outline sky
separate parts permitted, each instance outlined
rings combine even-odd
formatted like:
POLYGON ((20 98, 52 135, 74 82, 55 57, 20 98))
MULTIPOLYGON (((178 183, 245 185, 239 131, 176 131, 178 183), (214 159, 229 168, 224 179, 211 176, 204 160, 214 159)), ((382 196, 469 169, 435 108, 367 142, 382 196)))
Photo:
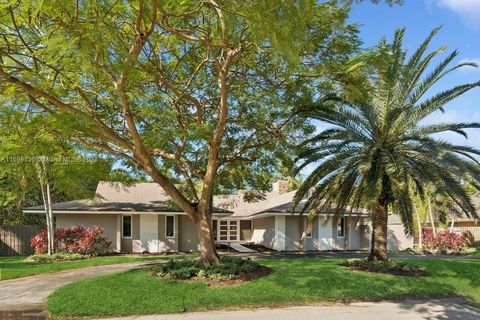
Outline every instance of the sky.
MULTIPOLYGON (((405 0, 404 5, 391 7, 384 4, 373 5, 366 2, 354 5, 350 16, 350 20, 359 24, 360 28, 360 36, 364 43, 365 48, 377 44, 380 39, 385 36, 390 40, 397 28, 406 27, 406 33, 404 45, 410 52, 416 49, 434 27, 443 26, 441 30, 432 43, 432 49, 444 45, 448 45, 448 51, 439 57, 443 58, 450 51, 456 49, 461 51, 456 62, 464 60, 473 61, 480 64, 480 0, 405 0)), ((443 114, 439 111, 428 118, 426 122, 480 122, 480 88, 476 88, 448 104, 443 114)), ((459 84, 480 81, 480 69, 468 67, 454 72, 449 76, 443 79, 437 86, 433 88, 431 93, 435 93, 443 89, 447 89, 459 84)), ((469 135, 468 140, 461 136, 454 134, 445 134, 440 137, 452 142, 480 148, 480 129, 472 129, 467 131, 469 135)))

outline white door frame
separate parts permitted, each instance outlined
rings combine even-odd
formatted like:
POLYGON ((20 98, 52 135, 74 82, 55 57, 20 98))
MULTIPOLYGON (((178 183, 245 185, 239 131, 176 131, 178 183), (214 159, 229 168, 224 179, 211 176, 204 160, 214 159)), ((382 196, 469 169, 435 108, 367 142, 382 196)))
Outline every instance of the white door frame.
POLYGON ((140 214, 140 240, 141 246, 140 251, 147 251, 151 253, 155 253, 159 252, 159 242, 158 225, 158 221, 159 217, 155 214, 140 214))
POLYGON ((213 223, 217 222, 217 242, 226 242, 239 241, 240 239, 240 220, 225 219, 217 220, 219 219, 213 221, 215 222, 213 223), (221 236, 221 231, 226 231, 226 238, 222 238, 220 237, 225 237, 225 234, 221 236), (226 227, 226 229, 221 230, 222 224, 223 223, 223 227, 226 227), (231 228, 231 226, 235 226, 235 228, 231 228), (234 233, 235 230, 235 235, 233 235, 234 233))
POLYGON ((333 231, 334 233, 333 226, 333 218, 330 216, 323 216, 319 215, 317 218, 318 230, 318 250, 333 250, 333 231))

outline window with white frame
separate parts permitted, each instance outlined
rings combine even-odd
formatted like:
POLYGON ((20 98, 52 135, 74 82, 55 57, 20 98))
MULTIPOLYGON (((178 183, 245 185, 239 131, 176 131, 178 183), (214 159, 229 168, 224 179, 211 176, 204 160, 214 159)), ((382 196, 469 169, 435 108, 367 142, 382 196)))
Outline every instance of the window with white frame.
POLYGON ((342 217, 337 220, 337 238, 344 238, 345 234, 345 219, 346 218, 342 217))
POLYGON ((175 235, 175 221, 174 216, 166 216, 165 219, 165 236, 168 238, 173 238, 175 235))
POLYGON ((122 221, 122 237, 125 238, 131 238, 132 236, 132 216, 130 215, 124 215, 122 221))

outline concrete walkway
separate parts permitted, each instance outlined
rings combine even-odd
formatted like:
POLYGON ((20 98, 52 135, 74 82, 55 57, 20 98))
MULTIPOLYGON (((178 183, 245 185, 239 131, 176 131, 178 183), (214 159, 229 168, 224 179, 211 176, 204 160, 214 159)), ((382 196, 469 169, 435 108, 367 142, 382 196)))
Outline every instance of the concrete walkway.
MULTIPOLYGON (((222 255, 231 255, 243 257, 252 257, 262 259, 287 259, 291 258, 296 259, 296 258, 311 259, 341 259, 364 258, 368 257, 368 252, 364 251, 326 251, 292 252, 284 252, 270 251, 268 252, 255 252, 251 253, 229 252, 223 252, 222 255)), ((418 259, 451 260, 480 260, 480 255, 416 255, 408 253, 397 252, 388 254, 391 259, 418 259)))
POLYGON ((250 320, 254 319, 271 320, 289 320, 293 319, 312 320, 324 319, 333 320, 382 320, 386 319, 391 320, 442 320, 447 319, 476 320, 480 319, 480 310, 470 306, 461 298, 444 298, 440 299, 369 302, 346 304, 337 304, 329 306, 306 306, 271 309, 251 309, 235 311, 214 311, 167 315, 133 316, 132 317, 101 319, 104 320, 222 320, 226 319, 233 320, 250 320))
POLYGON ((232 243, 231 242, 230 247, 240 253, 252 253, 256 252, 256 251, 246 247, 238 243, 232 243))
MULTIPOLYGON (((159 261, 141 261, 137 262, 99 266, 81 268, 51 273, 42 274, 14 279, 0 281, 0 319, 11 319, 6 316, 15 313, 19 320, 23 318, 28 319, 41 319, 45 317, 43 305, 47 296, 56 289, 70 283, 83 279, 140 268, 157 263, 159 261)), ((17 319, 12 316, 12 319, 17 319)))

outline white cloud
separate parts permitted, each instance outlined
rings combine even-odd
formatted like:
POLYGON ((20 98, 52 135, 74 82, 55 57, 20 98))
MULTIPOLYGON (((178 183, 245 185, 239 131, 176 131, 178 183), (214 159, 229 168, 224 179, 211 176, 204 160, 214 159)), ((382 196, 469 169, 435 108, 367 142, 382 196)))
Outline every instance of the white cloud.
MULTIPOLYGON (((471 26, 475 27, 480 28, 480 0, 433 0, 433 2, 440 6, 445 7, 451 10, 460 16, 465 23, 471 26)), ((427 0, 427 4, 431 4, 432 0, 427 0)))

